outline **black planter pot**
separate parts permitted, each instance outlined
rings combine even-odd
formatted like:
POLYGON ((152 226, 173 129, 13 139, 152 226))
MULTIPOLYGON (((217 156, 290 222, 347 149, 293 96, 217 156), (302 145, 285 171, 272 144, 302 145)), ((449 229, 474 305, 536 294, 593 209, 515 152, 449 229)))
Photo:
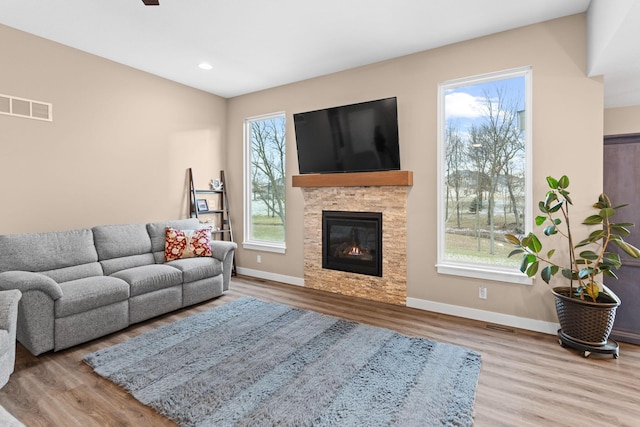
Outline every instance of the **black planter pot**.
POLYGON ((576 298, 570 298, 570 287, 554 287, 552 291, 556 300, 556 308, 561 330, 559 334, 561 338, 566 337, 570 341, 590 347, 595 351, 600 347, 605 347, 609 344, 608 337, 611 332, 615 318, 616 310, 620 303, 619 297, 612 293, 601 292, 597 303, 576 298))

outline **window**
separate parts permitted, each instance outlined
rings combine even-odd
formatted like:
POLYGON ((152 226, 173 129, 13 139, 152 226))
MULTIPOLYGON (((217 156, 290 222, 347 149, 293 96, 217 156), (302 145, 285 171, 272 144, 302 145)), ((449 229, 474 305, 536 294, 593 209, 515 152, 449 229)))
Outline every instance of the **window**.
POLYGON ((522 234, 528 231, 531 194, 530 182, 531 100, 531 69, 526 68, 446 82, 439 86, 439 117, 438 266, 438 272, 480 278, 530 284, 531 280, 519 272, 519 259, 507 257, 513 247, 503 238, 506 233, 522 234))
POLYGON ((285 117, 284 113, 278 113, 245 119, 245 189, 244 248, 284 253, 285 249, 285 187, 286 180, 285 169, 286 147, 285 117))

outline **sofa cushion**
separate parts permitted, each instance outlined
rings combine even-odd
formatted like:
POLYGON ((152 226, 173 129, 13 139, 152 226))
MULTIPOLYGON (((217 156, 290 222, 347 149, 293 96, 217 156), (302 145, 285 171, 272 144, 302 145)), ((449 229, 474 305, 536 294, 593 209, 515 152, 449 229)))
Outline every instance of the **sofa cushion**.
POLYGON ((67 231, 6 235, 0 235, 0 272, 11 271, 45 272, 52 278, 55 274, 52 270, 65 269, 58 279, 74 280, 102 273, 97 263, 98 257, 94 244, 92 231, 87 228, 67 231))
POLYGON ((111 275, 119 271, 142 266, 154 264, 155 260, 153 254, 149 253, 144 254, 134 255, 123 257, 100 261, 105 275, 111 275))
POLYGON ((110 275, 120 270, 146 265, 154 263, 154 259, 151 253, 151 240, 144 224, 124 224, 122 225, 109 225, 97 226, 92 229, 94 236, 95 244, 99 259, 104 271, 104 275, 110 275))
POLYGON ((180 259, 198 257, 211 257, 212 253, 211 248, 211 235, 212 227, 207 227, 196 230, 183 230, 167 227, 165 234, 165 262, 180 259))
POLYGON ((127 300, 130 294, 129 285, 124 281, 117 278, 106 276, 97 276, 60 283, 59 285, 62 290, 63 296, 55 301, 55 317, 59 318, 81 313, 96 308, 109 305, 117 302, 127 300))
POLYGON ((185 230, 193 230, 198 229, 202 226, 197 218, 186 219, 151 223, 146 225, 148 233, 151 239, 152 249, 156 263, 164 263, 165 238, 166 228, 168 227, 185 230))
POLYGON ((95 276, 103 276, 103 269, 100 263, 96 262, 84 264, 40 272, 44 275, 54 280, 55 282, 60 283, 95 276))
POLYGON ((199 257, 197 258, 188 258, 171 261, 166 264, 182 271, 183 277, 183 283, 188 283, 203 279, 205 278, 214 277, 222 273, 222 262, 217 259, 209 257, 199 257))
POLYGON ((131 297, 181 284, 182 282, 182 273, 179 269, 166 265, 155 264, 137 267, 119 271, 111 276, 123 280, 129 284, 131 297))
POLYGON ((151 252, 151 241, 144 224, 124 224, 120 225, 109 225, 97 226, 92 229, 99 260, 104 260, 142 254, 151 252))

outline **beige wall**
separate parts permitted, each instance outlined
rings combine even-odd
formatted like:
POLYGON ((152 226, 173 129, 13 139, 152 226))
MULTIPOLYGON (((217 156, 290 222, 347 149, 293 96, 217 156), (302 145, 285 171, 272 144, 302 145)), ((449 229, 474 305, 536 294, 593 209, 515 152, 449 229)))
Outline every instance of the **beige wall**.
POLYGON ((48 122, 0 115, 0 233, 10 233, 57 230, 113 223, 141 222, 179 218, 187 216, 186 168, 193 167, 202 187, 226 166, 226 100, 113 62, 0 25, 0 93, 52 103, 54 121, 48 122))
MULTIPOLYGON (((236 241, 242 242, 243 118, 285 110, 288 122, 288 176, 298 173, 292 113, 393 96, 398 97, 402 167, 414 171, 414 186, 409 190, 407 234, 408 297, 552 322, 556 320, 547 286, 542 282, 527 286, 445 276, 436 273, 436 180, 437 84, 452 79, 524 66, 533 66, 533 125, 534 199, 544 196, 544 176, 567 174, 572 178, 572 195, 579 215, 588 208, 593 194, 598 194, 602 184, 601 164, 603 125, 603 80, 585 77, 586 43, 584 15, 577 15, 227 100, 11 29, 0 25, 0 93, 54 103, 54 121, 49 123, 0 115, 1 185, 0 233, 62 229, 121 222, 141 222, 186 216, 185 169, 194 166, 201 187, 221 169, 226 168, 236 241), (477 289, 480 284, 488 286, 488 300, 479 300, 477 289), (588 170, 579 165, 586 159, 596 167, 588 170)), ((237 254, 240 267, 297 278, 303 278, 303 198, 301 189, 287 187, 287 251, 285 255, 239 249, 237 254), (259 253, 263 263, 255 263, 259 253)))
POLYGON ((629 106, 631 107, 610 108, 604 110, 604 135, 616 135, 636 133, 640 133, 640 106, 629 106))
MULTIPOLYGON (((234 183, 242 183, 242 122, 245 117, 280 111, 287 113, 287 169, 289 177, 298 173, 292 113, 392 96, 398 97, 399 128, 402 169, 414 171, 414 184, 408 195, 408 297, 552 322, 557 320, 547 285, 539 281, 533 287, 440 275, 436 271, 436 242, 437 88, 441 81, 524 66, 533 66, 533 130, 534 196, 537 201, 545 194, 545 176, 568 174, 572 180, 577 215, 589 208, 593 194, 599 194, 602 184, 602 146, 603 124, 603 80, 586 78, 586 32, 584 15, 576 15, 335 74, 231 99, 228 111, 229 152, 228 159, 230 180, 234 183), (478 287, 481 283, 488 287, 488 300, 478 300, 478 287), (587 169, 580 166, 584 159, 597 166, 587 169)), ((283 255, 238 249, 238 264, 242 267, 299 278, 303 277, 303 198, 301 189, 289 186, 287 193, 287 252, 283 255), (261 254, 262 264, 256 264, 256 254, 261 254)), ((230 186, 230 197, 235 201, 243 200, 241 185, 230 186)), ((235 209, 233 219, 239 226, 242 222, 242 213, 235 209)), ((236 240, 242 242, 242 229, 237 225, 236 240)))

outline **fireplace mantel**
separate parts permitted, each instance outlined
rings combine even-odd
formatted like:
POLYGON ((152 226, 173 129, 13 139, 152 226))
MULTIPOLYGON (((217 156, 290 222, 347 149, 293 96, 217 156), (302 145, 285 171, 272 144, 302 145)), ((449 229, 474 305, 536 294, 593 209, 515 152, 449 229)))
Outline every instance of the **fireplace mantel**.
POLYGON ((413 186, 413 171, 393 171, 369 172, 346 173, 324 174, 312 174, 296 175, 292 177, 292 187, 351 187, 355 186, 359 187, 376 186, 413 186))

